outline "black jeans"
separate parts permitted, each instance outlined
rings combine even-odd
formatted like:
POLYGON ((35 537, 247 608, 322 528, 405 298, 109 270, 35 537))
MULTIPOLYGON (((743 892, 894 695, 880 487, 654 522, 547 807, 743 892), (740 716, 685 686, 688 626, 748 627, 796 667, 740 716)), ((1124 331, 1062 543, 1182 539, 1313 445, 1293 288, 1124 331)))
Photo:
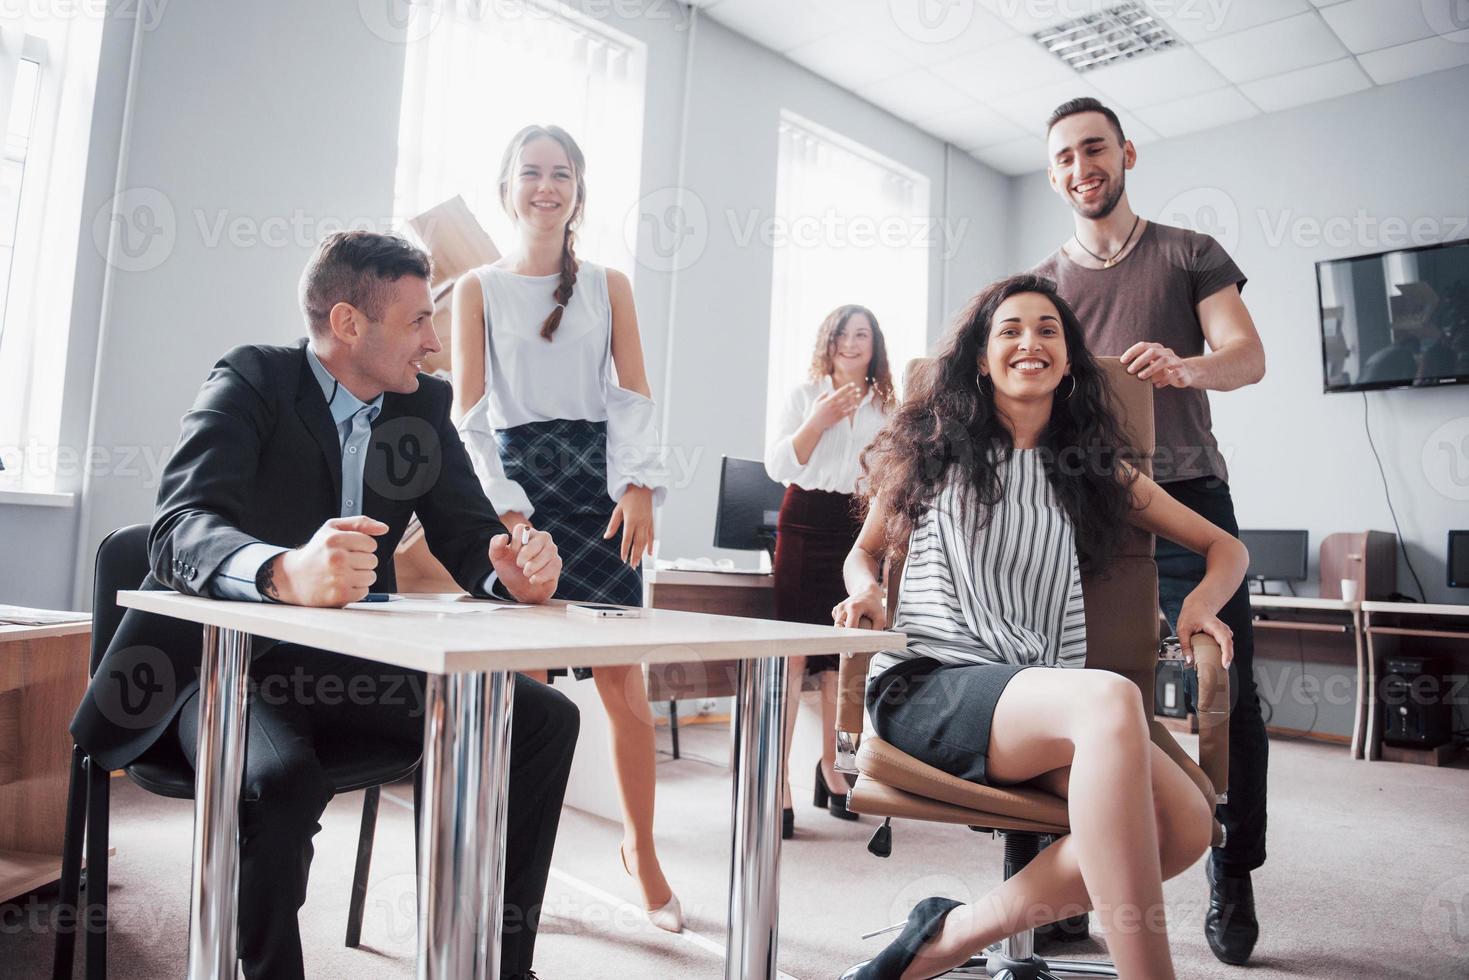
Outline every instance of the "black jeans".
MULTIPOLYGON (((1269 745, 1261 712, 1253 667, 1254 648, 1251 609, 1246 585, 1242 583, 1218 616, 1233 632, 1234 661, 1230 669, 1231 711, 1229 725, 1228 803, 1218 806, 1216 813, 1226 830, 1226 846, 1212 851, 1216 866, 1224 873, 1246 873, 1260 867, 1266 859, 1266 794, 1269 745)), ((1155 548, 1161 606, 1171 625, 1176 626, 1183 601, 1204 577, 1204 558, 1160 537, 1155 548)), ((1162 487, 1178 501, 1232 535, 1239 536, 1228 484, 1212 476, 1166 483, 1162 487)))
MULTIPOLYGON (((423 674, 291 644, 279 644, 252 664, 253 681, 240 809, 240 854, 238 950, 246 980, 296 980, 305 976, 297 914, 305 900, 315 832, 320 831, 319 818, 335 792, 316 753, 316 740, 325 733, 363 732, 421 746, 423 731, 423 674)), ((530 970, 563 797, 579 727, 579 710, 562 694, 517 673, 512 720, 501 976, 513 976, 530 970)), ((192 765, 198 756, 198 694, 185 701, 175 723, 178 742, 192 765)))

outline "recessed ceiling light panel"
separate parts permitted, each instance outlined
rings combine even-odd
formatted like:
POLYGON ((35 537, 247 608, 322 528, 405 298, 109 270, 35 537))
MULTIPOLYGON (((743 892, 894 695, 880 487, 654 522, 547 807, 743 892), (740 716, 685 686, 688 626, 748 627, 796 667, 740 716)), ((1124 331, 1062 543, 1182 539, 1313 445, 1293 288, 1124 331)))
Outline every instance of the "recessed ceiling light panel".
POLYGON ((1178 44, 1178 39, 1164 23, 1135 0, 1127 0, 1116 5, 1033 33, 1033 38, 1051 53, 1080 73, 1117 62, 1166 50, 1178 44))

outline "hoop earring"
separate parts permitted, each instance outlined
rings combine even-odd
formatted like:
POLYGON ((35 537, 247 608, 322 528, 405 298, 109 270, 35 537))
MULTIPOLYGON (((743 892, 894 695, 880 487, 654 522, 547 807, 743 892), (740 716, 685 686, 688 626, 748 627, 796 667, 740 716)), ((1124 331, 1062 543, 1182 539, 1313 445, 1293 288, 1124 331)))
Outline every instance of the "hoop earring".
POLYGON ((1075 394, 1077 386, 1077 380, 1074 374, 1070 376, 1073 383, 1071 389, 1066 396, 1063 396, 1063 400, 1068 400, 1075 394))
POLYGON ((984 381, 985 377, 982 372, 976 371, 976 385, 979 393, 984 394, 985 390, 984 381))

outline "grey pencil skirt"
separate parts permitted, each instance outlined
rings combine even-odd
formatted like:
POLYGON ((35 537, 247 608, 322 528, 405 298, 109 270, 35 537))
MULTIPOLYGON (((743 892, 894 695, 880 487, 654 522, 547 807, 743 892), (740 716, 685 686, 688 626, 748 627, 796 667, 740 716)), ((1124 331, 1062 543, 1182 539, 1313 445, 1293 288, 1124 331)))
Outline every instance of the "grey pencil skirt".
POLYGON ((865 701, 879 737, 901 751, 956 777, 987 785, 986 768, 993 714, 1001 696, 1011 679, 1027 666, 994 663, 947 665, 925 656, 896 663, 869 681, 865 701))

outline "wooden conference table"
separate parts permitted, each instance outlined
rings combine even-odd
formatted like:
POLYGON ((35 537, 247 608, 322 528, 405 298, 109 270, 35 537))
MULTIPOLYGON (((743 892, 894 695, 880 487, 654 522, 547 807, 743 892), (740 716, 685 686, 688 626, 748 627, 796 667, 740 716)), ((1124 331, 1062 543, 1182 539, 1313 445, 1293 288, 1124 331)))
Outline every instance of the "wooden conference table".
MULTIPOLYGON (((326 609, 216 600, 159 591, 121 591, 118 604, 203 625, 188 968, 189 980, 232 980, 236 975, 236 911, 238 880, 238 803, 243 773, 250 636, 255 635, 301 644, 427 673, 416 972, 420 980, 498 980, 513 672, 559 667, 740 659, 725 980, 765 980, 776 975, 781 760, 786 656, 901 649, 902 635, 645 608, 637 619, 601 620, 569 615, 560 603, 513 608, 478 602, 474 613, 406 612, 408 604, 386 603, 374 610, 326 609)), ((453 598, 423 597, 461 606, 453 598)))

